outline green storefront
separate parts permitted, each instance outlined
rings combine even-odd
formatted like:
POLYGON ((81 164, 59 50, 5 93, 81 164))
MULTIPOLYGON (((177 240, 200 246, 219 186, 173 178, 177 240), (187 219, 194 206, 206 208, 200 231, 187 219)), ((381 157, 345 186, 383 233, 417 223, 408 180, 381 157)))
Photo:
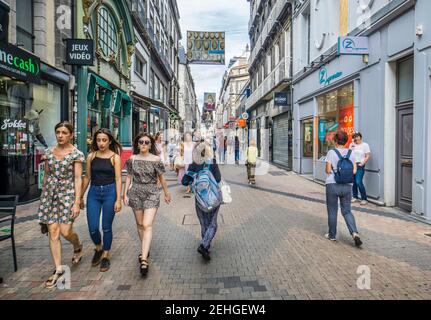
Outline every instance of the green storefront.
POLYGON ((95 52, 94 66, 78 66, 76 71, 77 87, 77 139, 79 149, 85 152, 89 149, 93 133, 100 128, 109 128, 116 138, 125 146, 131 146, 131 123, 132 101, 129 95, 130 87, 130 71, 131 61, 135 46, 135 41, 132 22, 126 1, 122 0, 86 1, 78 0, 76 11, 77 26, 75 37, 79 39, 93 39, 95 52))

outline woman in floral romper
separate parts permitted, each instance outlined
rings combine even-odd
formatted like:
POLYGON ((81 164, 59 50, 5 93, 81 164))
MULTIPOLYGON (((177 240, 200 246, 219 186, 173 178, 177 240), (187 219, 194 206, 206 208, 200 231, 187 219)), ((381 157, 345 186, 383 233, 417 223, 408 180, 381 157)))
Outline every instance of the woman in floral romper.
POLYGON ((126 163, 127 173, 125 185, 125 190, 123 199, 126 206, 130 206, 133 210, 141 243, 141 253, 138 257, 140 264, 140 272, 143 277, 147 275, 149 268, 148 258, 153 232, 153 223, 160 204, 160 192, 157 183, 159 180, 164 190, 165 202, 169 204, 171 199, 164 176, 165 168, 160 158, 156 154, 156 147, 154 138, 147 133, 140 133, 134 140, 134 154, 126 163))
POLYGON ((78 236, 73 230, 73 223, 80 212, 80 202, 82 171, 82 163, 84 159, 83 153, 74 147, 71 143, 72 136, 74 131, 72 125, 67 122, 60 122, 55 128, 57 143, 55 147, 47 149, 43 158, 45 162, 45 173, 40 205, 38 213, 40 223, 47 225, 49 234, 49 241, 51 253, 55 264, 56 269, 51 277, 45 283, 45 287, 52 288, 56 286, 58 279, 65 273, 61 266, 61 248, 60 235, 73 244, 74 249, 73 264, 77 264, 81 261, 82 255, 82 244, 79 240, 78 236))

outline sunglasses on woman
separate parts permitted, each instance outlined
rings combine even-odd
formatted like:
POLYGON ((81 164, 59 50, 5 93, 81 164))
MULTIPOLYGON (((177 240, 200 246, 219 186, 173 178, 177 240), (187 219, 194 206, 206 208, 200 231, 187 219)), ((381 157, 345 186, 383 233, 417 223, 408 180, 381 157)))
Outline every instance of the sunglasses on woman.
POLYGON ((143 144, 148 145, 152 142, 149 140, 140 140, 138 141, 139 145, 145 145, 143 144))

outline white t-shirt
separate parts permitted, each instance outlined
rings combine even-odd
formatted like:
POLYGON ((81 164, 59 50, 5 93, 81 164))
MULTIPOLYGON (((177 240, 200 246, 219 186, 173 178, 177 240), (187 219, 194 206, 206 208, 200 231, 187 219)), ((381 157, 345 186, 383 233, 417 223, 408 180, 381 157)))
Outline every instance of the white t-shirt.
MULTIPOLYGON (((331 164, 333 169, 330 174, 327 175, 326 184, 335 184, 336 182, 334 176, 334 171, 337 171, 337 166, 340 159, 337 154, 334 150, 330 150, 327 154, 326 158, 326 162, 331 164)), ((338 150, 344 158, 345 157, 350 149, 346 149, 342 148, 344 149, 338 149, 338 150)), ((353 163, 354 160, 353 151, 349 158, 353 163)))
POLYGON ((194 143, 189 143, 191 144, 185 143, 184 144, 184 163, 187 165, 189 165, 193 163, 193 155, 194 143))
POLYGON ((358 163, 364 160, 367 153, 371 153, 369 145, 367 143, 363 142, 362 143, 358 145, 353 142, 352 142, 350 146, 350 149, 352 149, 353 155, 356 162, 357 163, 358 163))

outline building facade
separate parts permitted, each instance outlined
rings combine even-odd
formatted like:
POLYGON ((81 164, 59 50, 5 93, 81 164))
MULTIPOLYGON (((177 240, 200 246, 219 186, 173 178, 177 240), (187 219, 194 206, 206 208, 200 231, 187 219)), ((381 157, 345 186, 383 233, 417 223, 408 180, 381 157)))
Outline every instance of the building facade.
POLYGON ((431 10, 431 2, 424 0, 397 0, 389 1, 381 0, 371 1, 367 4, 352 0, 337 1, 295 1, 293 17, 293 70, 295 134, 293 169, 297 172, 312 175, 315 180, 324 181, 326 176, 324 170, 326 153, 332 147, 331 138, 337 130, 345 130, 351 136, 352 131, 360 131, 371 148, 372 156, 366 168, 365 183, 370 200, 382 205, 399 207, 431 221, 431 165, 429 154, 431 147, 431 115, 430 111, 431 89, 431 33, 431 22, 426 16, 431 10), (367 37, 369 45, 369 55, 338 55, 338 37, 346 35, 367 37))
POLYGON ((0 41, 0 146, 0 177, 1 181, 0 194, 17 194, 21 203, 37 199, 41 192, 41 180, 43 176, 43 165, 41 158, 45 148, 56 144, 54 128, 57 123, 63 120, 72 120, 71 101, 74 93, 70 89, 74 82, 70 67, 65 65, 65 48, 59 39, 72 36, 72 22, 70 17, 72 1, 18 0, 1 0, 0 5, 1 16, 0 41), (10 64, 12 58, 20 63, 10 64))
POLYGON ((293 121, 291 97, 291 77, 292 53, 291 2, 287 0, 250 0, 250 11, 249 32, 251 48, 251 53, 249 63, 249 68, 251 91, 251 95, 246 102, 246 109, 250 116, 250 137, 256 140, 260 158, 274 163, 288 169, 292 169, 293 149, 293 121), (282 98, 274 99, 275 95, 282 98))
POLYGON ((115 1, 111 0, 103 1, 95 1, 77 0, 75 9, 76 27, 74 36, 79 39, 88 39, 94 42, 95 58, 93 66, 80 66, 76 67, 77 89, 77 116, 76 114, 78 147, 85 153, 89 151, 94 132, 101 128, 108 128, 118 140, 126 147, 131 146, 132 129, 131 125, 132 101, 130 93, 131 85, 130 71, 132 64, 132 57, 135 50, 135 37, 132 20, 128 6, 125 0, 115 1))
POLYGON ((195 90, 195 86, 189 65, 188 65, 185 52, 185 50, 181 45, 179 53, 180 62, 179 67, 179 73, 178 77, 180 86, 179 101, 179 115, 181 119, 180 129, 179 132, 192 132, 197 126, 198 107, 196 94, 195 90))

